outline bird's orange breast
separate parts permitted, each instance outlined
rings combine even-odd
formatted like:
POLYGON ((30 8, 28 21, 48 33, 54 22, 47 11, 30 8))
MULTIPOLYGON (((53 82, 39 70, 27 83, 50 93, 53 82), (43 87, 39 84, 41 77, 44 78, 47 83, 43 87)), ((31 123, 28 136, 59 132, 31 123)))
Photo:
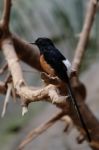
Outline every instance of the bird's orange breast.
POLYGON ((41 66, 44 71, 52 76, 55 76, 55 72, 53 68, 46 62, 43 55, 41 55, 40 58, 40 62, 41 66))

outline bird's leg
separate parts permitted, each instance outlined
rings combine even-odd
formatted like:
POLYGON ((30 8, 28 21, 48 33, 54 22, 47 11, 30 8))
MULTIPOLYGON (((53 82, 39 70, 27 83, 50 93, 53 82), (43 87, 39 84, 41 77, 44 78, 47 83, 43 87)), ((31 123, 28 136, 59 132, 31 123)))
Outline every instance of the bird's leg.
POLYGON ((60 80, 57 76, 53 76, 44 72, 42 72, 41 75, 42 80, 47 84, 51 84, 58 85, 60 84, 60 80))

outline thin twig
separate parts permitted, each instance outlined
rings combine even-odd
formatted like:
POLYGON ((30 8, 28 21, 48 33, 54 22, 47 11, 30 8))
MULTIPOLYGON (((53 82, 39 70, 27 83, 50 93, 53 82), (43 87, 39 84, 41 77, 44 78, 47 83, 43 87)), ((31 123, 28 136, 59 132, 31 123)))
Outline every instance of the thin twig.
POLYGON ((0 74, 2 74, 6 71, 8 67, 7 62, 6 65, 5 63, 3 67, 2 65, 2 68, 0 70, 0 74))
POLYGON ((58 112, 57 114, 53 116, 50 120, 45 123, 41 124, 40 126, 35 129, 32 130, 27 136, 24 141, 23 140, 19 146, 18 150, 22 150, 25 146, 37 137, 44 132, 53 125, 63 116, 64 116, 64 113, 62 112, 58 112))
POLYGON ((1 116, 3 118, 6 112, 9 101, 12 87, 12 83, 8 83, 8 87, 7 92, 4 103, 3 110, 1 116))
POLYGON ((80 66, 83 59, 84 54, 86 49, 86 47, 88 44, 89 35, 94 21, 95 13, 96 15, 98 1, 97 0, 95 4, 93 0, 90 0, 89 7, 87 11, 87 14, 86 15, 84 24, 80 37, 76 50, 74 58, 72 65, 72 72, 79 72, 80 66))

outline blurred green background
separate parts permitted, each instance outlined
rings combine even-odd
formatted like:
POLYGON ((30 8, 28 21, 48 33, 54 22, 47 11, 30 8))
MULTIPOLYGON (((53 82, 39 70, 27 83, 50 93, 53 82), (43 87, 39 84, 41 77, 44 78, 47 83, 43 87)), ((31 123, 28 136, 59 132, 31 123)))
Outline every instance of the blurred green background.
MULTIPOLYGON (((79 37, 80 34, 82 29, 87 7, 89 0, 34 0, 12 0, 12 8, 11 15, 10 28, 11 32, 14 32, 24 39, 30 42, 34 41, 36 38, 41 37, 48 37, 52 39, 55 43, 59 49, 61 49, 62 53, 66 56, 72 61, 72 60, 79 37)), ((0 149, 5 150, 7 150, 5 142, 6 143, 8 143, 11 138, 13 139, 18 131, 20 131, 23 126, 27 124, 27 122, 39 111, 37 110, 41 111, 44 106, 40 101, 39 105, 38 103, 31 104, 29 108, 29 112, 25 117, 21 117, 21 106, 19 106, 20 102, 15 103, 11 100, 9 105, 8 108, 5 118, 1 119, 0 120, 0 149)), ((99 28, 98 30, 99 24, 99 11, 98 11, 96 16, 90 37, 89 43, 82 66, 81 67, 81 72, 87 70, 97 59, 98 61, 99 51, 98 53, 99 45, 99 28)), ((40 74, 36 71, 26 65, 22 63, 21 64, 24 72, 24 76, 28 83, 28 84, 37 86, 38 85, 42 84, 40 80, 40 74)), ((2 110, 4 96, 0 95, 0 113, 2 110)), ((2 66, 5 61, 1 52, 0 53, 0 67, 2 66)), ((3 0, 0 0, 0 17, 2 16, 3 6, 3 0)), ((0 76, 0 79, 3 80, 5 76, 0 76)), ((47 105, 49 104, 45 104, 45 106, 47 105)))

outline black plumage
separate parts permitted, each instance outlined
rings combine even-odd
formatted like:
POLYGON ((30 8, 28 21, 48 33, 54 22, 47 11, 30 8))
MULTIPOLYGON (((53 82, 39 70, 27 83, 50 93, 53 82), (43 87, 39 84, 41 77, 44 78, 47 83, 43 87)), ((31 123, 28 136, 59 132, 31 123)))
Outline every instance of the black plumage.
POLYGON ((45 61, 54 69, 57 75, 62 81, 66 83, 68 87, 68 91, 71 97, 71 99, 75 107, 79 118, 87 135, 89 141, 91 141, 90 135, 88 131, 85 123, 80 112, 78 105, 72 90, 68 74, 68 66, 65 66, 67 65, 62 62, 66 60, 66 59, 61 53, 55 46, 51 40, 47 38, 38 38, 35 42, 35 44, 39 47, 40 53, 40 54, 44 56, 45 61))
POLYGON ((54 68, 56 72, 58 77, 62 80, 66 82, 67 82, 68 79, 66 78, 67 72, 67 67, 64 65, 63 60, 67 60, 66 59, 54 45, 51 40, 47 38, 43 38, 43 41, 42 38, 40 38, 35 41, 35 42, 38 47, 39 47, 41 55, 42 54, 43 54, 46 61, 46 62, 52 66, 52 68, 54 68))

